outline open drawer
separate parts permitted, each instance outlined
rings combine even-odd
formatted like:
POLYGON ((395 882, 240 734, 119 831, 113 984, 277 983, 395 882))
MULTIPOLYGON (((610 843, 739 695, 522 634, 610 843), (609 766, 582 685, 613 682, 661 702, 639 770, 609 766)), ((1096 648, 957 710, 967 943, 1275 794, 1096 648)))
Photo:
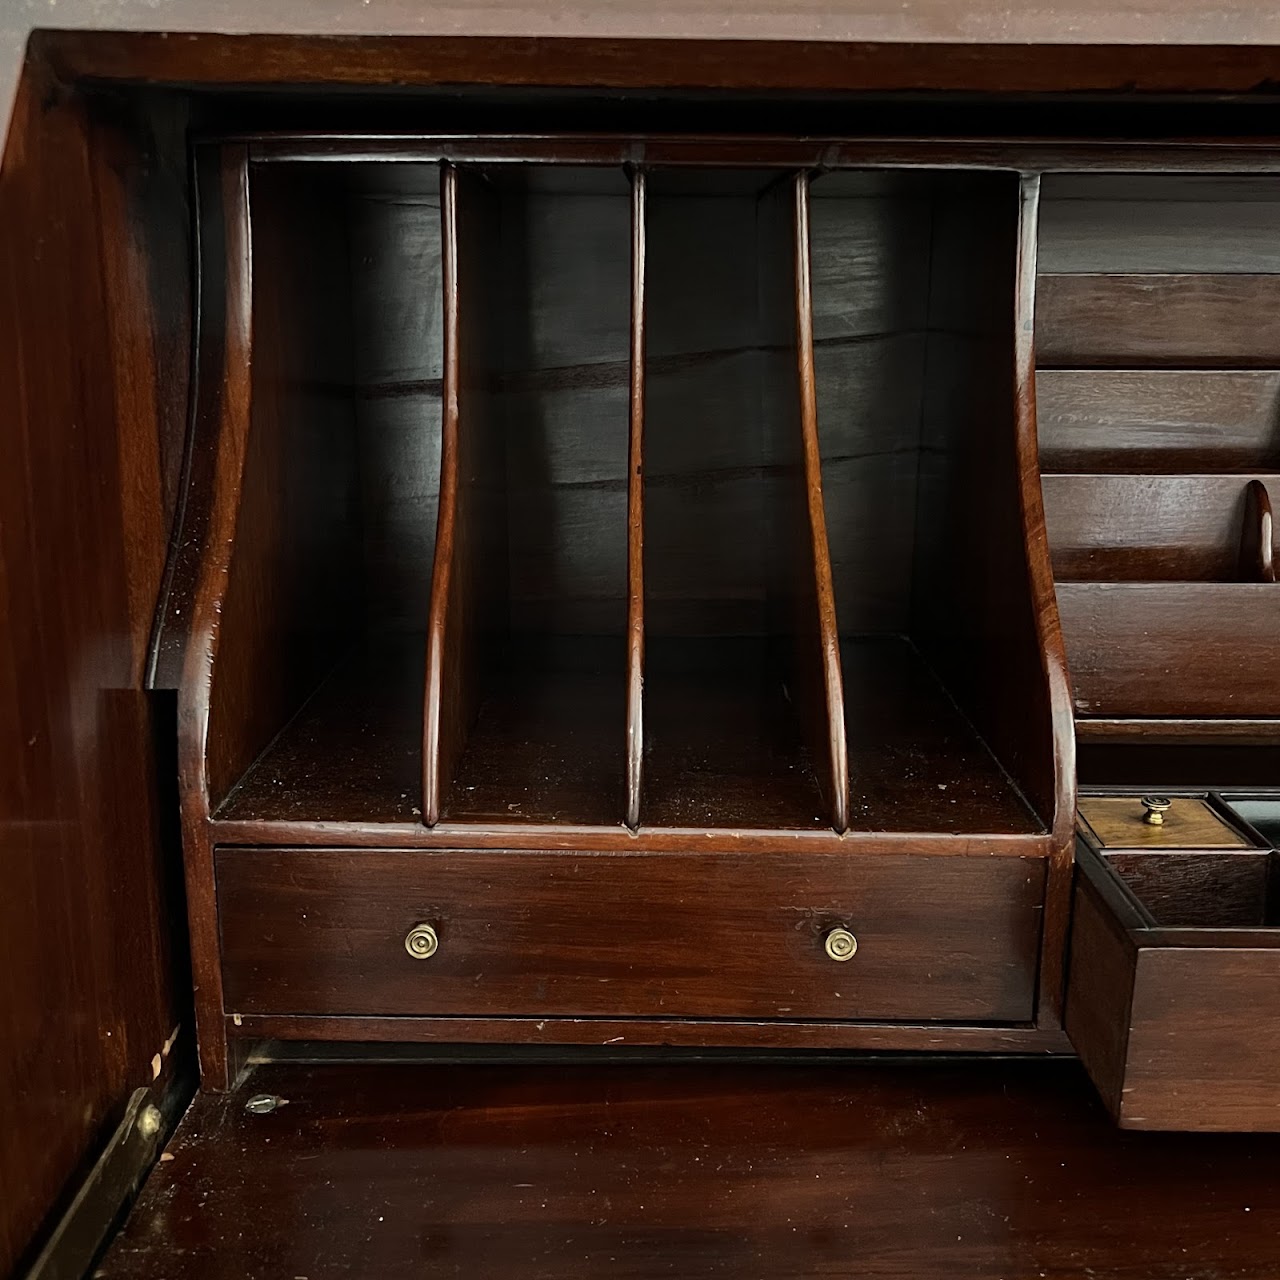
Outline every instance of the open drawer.
POLYGON ((1143 818, 1132 818, 1130 835, 1125 834, 1125 804, 1142 813, 1137 797, 1103 800, 1114 809, 1080 823, 1065 1020, 1069 1036, 1114 1117, 1124 1128, 1280 1132, 1280 857, 1248 825, 1201 799, 1176 799, 1169 830, 1143 834, 1143 818))

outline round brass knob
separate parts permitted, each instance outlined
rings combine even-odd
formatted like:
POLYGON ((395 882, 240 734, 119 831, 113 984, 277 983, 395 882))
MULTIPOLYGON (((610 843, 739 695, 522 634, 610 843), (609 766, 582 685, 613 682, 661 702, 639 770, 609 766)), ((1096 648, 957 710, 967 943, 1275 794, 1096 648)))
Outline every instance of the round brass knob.
POLYGON ((856 953, 858 946, 857 940, 853 933, 842 927, 838 927, 831 930, 826 936, 824 945, 827 956, 838 963, 850 960, 856 953))
POLYGON ((436 953, 439 944, 437 933, 430 924, 421 923, 414 926, 405 937, 405 949, 412 958, 419 960, 426 960, 436 953))
POLYGON ((1160 826, 1165 822, 1164 814, 1171 808, 1172 802, 1169 798, 1160 796, 1147 796, 1142 798, 1141 802, 1146 812, 1143 820, 1147 825, 1160 826))

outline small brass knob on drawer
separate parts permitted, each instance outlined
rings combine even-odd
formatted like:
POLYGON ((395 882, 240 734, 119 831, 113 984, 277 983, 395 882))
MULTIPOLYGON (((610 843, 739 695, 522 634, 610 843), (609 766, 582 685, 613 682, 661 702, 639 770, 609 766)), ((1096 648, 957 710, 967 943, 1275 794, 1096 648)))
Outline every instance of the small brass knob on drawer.
POLYGON ((411 928, 405 938, 405 949, 412 958, 419 960, 426 960, 436 953, 439 944, 436 931, 430 924, 420 923, 411 928))
POLYGON ((1145 796, 1140 800, 1146 812, 1143 820, 1146 824, 1154 826, 1162 826, 1165 820, 1164 815, 1172 806, 1172 802, 1169 798, 1160 796, 1145 796))
POLYGON ((842 962, 850 960, 855 954, 858 948, 858 942, 853 933, 842 927, 837 927, 827 933, 824 944, 826 953, 833 961, 842 962))

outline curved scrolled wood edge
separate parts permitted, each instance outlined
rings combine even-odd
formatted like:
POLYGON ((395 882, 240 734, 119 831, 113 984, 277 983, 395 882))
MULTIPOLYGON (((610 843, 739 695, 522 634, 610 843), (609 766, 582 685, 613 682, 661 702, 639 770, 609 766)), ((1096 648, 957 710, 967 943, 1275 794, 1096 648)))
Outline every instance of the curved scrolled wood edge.
POLYGON ((211 800, 209 732, 214 672, 247 452, 250 417, 252 342, 252 293, 247 150, 230 144, 201 156, 202 200, 199 247, 202 303, 198 365, 209 373, 197 386, 193 431, 216 440, 210 467, 199 474, 200 484, 207 484, 207 532, 198 569, 178 703, 179 765, 187 896, 201 1074, 206 1088, 225 1088, 231 1082, 224 1025, 210 816, 211 800))
POLYGON ((1242 581, 1272 583, 1277 582, 1274 549, 1274 528, 1272 506, 1267 486, 1262 480, 1254 479, 1246 486, 1244 523, 1242 534, 1240 565, 1242 581))
POLYGON ((1028 173, 1021 178, 1016 271, 1015 358, 1015 445, 1030 587, 1049 707, 1054 777, 1053 808, 1049 823, 1053 846, 1047 876, 1040 991, 1040 1023, 1045 1026, 1060 1025, 1065 979, 1065 951, 1070 909, 1076 789, 1076 748, 1070 684, 1048 543, 1039 468, 1035 381, 1035 299, 1039 221, 1040 175, 1028 173))

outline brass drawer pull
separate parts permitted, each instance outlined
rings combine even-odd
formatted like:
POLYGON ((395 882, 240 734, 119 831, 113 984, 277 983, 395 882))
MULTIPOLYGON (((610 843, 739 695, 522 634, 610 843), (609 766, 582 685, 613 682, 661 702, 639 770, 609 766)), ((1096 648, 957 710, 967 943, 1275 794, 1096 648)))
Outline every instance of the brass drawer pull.
POLYGON ((842 927, 837 927, 828 932, 825 939, 825 950, 828 957, 837 962, 849 961, 855 954, 858 948, 858 943, 854 933, 842 927))
POLYGON ((1168 797, 1154 796, 1147 796, 1142 798, 1141 802, 1146 811, 1143 820, 1147 825, 1160 826, 1165 822, 1165 814, 1172 806, 1172 802, 1168 797))
POLYGON ((412 958, 419 960, 426 960, 436 953, 439 944, 437 933, 430 924, 420 923, 411 928, 404 940, 405 949, 412 958))

